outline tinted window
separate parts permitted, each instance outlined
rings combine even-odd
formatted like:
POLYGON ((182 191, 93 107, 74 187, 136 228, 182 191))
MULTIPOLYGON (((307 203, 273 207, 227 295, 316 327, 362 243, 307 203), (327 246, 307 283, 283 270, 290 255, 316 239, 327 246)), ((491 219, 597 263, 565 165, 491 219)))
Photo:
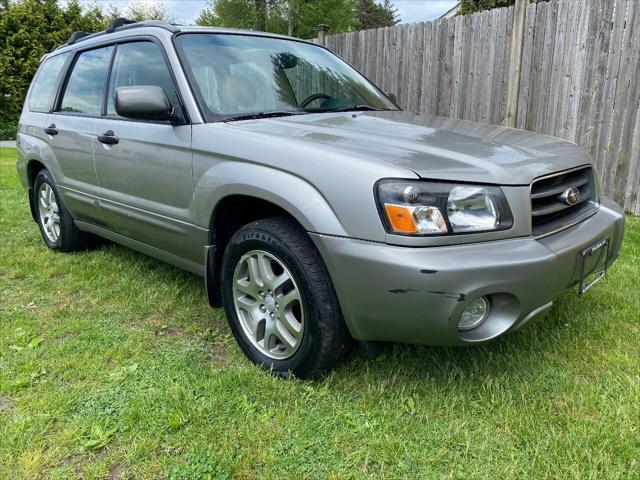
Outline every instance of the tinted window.
POLYGON ((70 53, 66 53, 49 58, 41 66, 33 85, 29 100, 29 110, 36 112, 48 112, 53 104, 56 87, 63 67, 70 53))
POLYGON ((110 82, 107 115, 116 115, 115 108, 115 88, 131 86, 158 86, 163 88, 172 105, 178 105, 177 93, 160 47, 151 42, 134 42, 118 46, 114 61, 110 82))
POLYGON ((72 112, 94 115, 100 115, 106 78, 113 47, 106 47, 99 49, 83 52, 78 58, 69 78, 62 102, 61 111, 72 112))

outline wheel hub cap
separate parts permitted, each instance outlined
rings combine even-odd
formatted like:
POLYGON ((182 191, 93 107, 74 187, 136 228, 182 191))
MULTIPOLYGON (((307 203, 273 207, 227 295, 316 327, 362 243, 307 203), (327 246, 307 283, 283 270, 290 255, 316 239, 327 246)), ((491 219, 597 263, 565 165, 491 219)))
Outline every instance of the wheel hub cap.
POLYGON ((290 358, 297 350, 301 342, 304 328, 304 318, 300 292, 293 277, 283 262, 272 254, 262 250, 253 250, 242 256, 235 268, 233 280, 233 292, 234 306, 244 334, 251 344, 263 354, 271 358, 280 360, 290 358))
POLYGON ((273 295, 270 295, 266 297, 264 302, 265 302, 266 311, 270 313, 273 313, 276 307, 275 306, 276 303, 274 298, 273 295))

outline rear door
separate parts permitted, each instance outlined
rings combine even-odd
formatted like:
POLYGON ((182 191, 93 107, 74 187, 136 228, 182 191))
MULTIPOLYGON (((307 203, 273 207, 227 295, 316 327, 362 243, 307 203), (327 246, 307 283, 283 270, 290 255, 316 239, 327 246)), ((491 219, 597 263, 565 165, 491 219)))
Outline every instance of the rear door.
POLYGON ((113 59, 106 102, 106 115, 97 122, 93 143, 95 166, 100 185, 101 206, 108 227, 121 234, 186 258, 200 261, 206 240, 202 231, 193 225, 193 202, 191 132, 191 125, 173 125, 168 122, 137 121, 119 117, 114 108, 115 91, 117 87, 151 85, 162 87, 175 109, 181 109, 180 97, 161 45, 149 39, 119 44, 113 59))
POLYGON ((62 177, 57 179, 64 201, 75 219, 98 224, 102 223, 98 201, 99 187, 93 160, 93 142, 97 119, 101 114, 109 64, 114 51, 114 46, 107 46, 77 53, 63 88, 57 109, 50 115, 49 136, 50 142, 62 171, 62 177))

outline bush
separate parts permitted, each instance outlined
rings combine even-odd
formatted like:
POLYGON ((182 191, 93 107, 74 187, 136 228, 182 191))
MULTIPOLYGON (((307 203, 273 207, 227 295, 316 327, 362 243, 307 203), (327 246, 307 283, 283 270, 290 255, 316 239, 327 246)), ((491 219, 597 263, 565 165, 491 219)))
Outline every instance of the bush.
POLYGON ((5 140, 15 140, 17 133, 17 121, 8 121, 4 120, 0 122, 0 141, 5 140))

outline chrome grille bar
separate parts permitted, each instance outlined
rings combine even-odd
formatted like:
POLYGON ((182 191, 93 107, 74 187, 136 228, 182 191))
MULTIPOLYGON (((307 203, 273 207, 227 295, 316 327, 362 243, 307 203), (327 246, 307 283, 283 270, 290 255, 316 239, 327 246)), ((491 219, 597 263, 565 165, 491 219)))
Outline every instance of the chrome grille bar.
POLYGON ((595 186, 592 168, 587 166, 546 176, 536 180, 531 185, 531 199, 532 233, 536 237, 545 235, 568 227, 597 211, 595 186))

